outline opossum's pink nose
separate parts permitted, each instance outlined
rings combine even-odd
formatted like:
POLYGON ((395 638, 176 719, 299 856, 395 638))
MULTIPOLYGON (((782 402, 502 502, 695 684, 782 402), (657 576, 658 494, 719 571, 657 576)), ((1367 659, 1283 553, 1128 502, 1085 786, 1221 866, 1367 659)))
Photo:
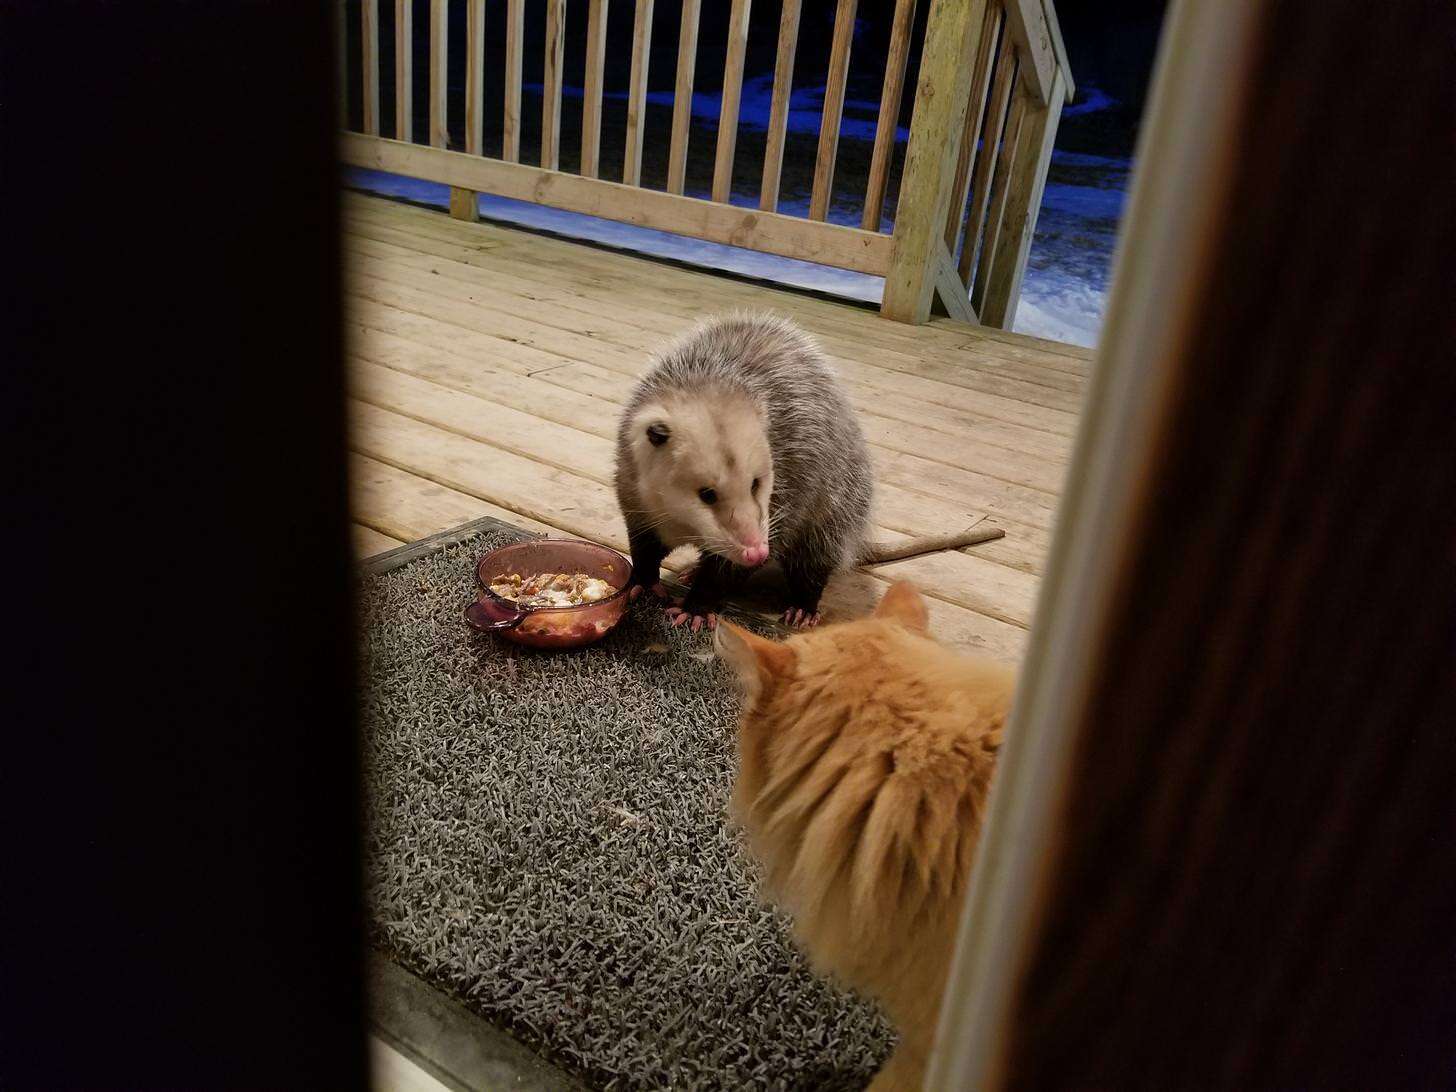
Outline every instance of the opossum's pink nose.
POLYGON ((768 559, 770 550, 766 541, 758 540, 742 547, 742 562, 748 566, 758 566, 768 559))

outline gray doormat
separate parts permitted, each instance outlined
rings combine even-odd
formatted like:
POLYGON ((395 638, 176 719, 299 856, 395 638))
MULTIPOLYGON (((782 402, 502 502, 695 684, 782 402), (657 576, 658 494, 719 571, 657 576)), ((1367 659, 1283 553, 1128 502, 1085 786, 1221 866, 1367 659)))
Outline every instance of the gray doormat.
POLYGON ((473 562, 484 550, 529 536, 495 525, 460 541, 405 547, 377 558, 362 583, 368 887, 372 940, 383 953, 596 1088, 849 1089, 863 1087, 889 1051, 892 1033, 872 1007, 815 978, 790 942, 786 923, 755 898, 751 866, 725 820, 733 767, 737 702, 727 672, 711 655, 708 637, 673 631, 657 609, 638 606, 601 644, 576 652, 536 653, 470 631, 460 614, 473 591, 473 562))

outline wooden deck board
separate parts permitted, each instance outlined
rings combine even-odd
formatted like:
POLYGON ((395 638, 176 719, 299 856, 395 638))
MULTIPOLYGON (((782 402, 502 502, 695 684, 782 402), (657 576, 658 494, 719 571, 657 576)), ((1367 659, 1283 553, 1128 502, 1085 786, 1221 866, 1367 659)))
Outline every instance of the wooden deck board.
POLYGON ((1088 355, 1079 349, 941 320, 915 328, 893 324, 861 308, 492 224, 470 224, 402 203, 350 193, 345 200, 345 244, 356 550, 370 553, 488 514, 533 530, 591 538, 623 548, 626 538, 611 484, 617 416, 634 380, 649 366, 650 353, 706 315, 738 308, 772 309, 792 316, 818 337, 843 377, 864 423, 878 474, 874 538, 889 540, 988 521, 1006 529, 1006 538, 967 550, 902 561, 837 579, 824 600, 830 617, 861 613, 893 579, 915 579, 931 597, 933 622, 941 638, 1014 661, 1023 650, 1088 371, 1088 355))
MULTIPOLYGON (((403 225, 419 240, 434 238, 478 250, 499 249, 512 250, 534 256, 535 263, 550 266, 560 261, 609 271, 626 268, 657 281, 707 288, 716 293, 740 294, 750 297, 764 290, 761 285, 723 278, 689 267, 493 223, 481 223, 479 234, 464 236, 440 228, 438 211, 410 204, 357 193, 345 193, 345 213, 354 226, 367 222, 403 225)), ((810 313, 842 315, 846 310, 859 315, 866 325, 876 325, 885 335, 911 345, 955 345, 974 339, 978 351, 1007 358, 1039 361, 1084 374, 1094 354, 1081 347, 994 329, 975 328, 968 340, 966 324, 939 318, 924 326, 912 327, 883 321, 873 309, 797 293, 783 304, 810 313)))

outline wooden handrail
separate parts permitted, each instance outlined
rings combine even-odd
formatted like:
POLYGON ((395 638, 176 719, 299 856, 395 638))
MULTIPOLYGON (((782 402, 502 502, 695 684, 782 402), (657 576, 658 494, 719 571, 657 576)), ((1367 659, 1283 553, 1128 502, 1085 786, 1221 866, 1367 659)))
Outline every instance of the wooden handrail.
POLYGON ((751 0, 732 0, 722 76, 722 94, 709 201, 684 196, 701 0, 682 0, 665 194, 642 188, 642 154, 649 124, 647 90, 655 0, 618 4, 619 20, 631 17, 633 39, 621 185, 600 180, 604 71, 611 0, 588 0, 579 176, 561 172, 562 99, 572 75, 565 71, 566 0, 507 0, 503 20, 490 24, 504 39, 502 142, 498 159, 484 155, 485 0, 466 0, 463 28, 450 25, 448 0, 430 0, 428 149, 413 144, 413 2, 395 0, 394 140, 381 136, 379 0, 361 0, 359 66, 341 66, 362 93, 361 129, 345 138, 346 160, 449 184, 451 215, 475 220, 482 191, 887 277, 882 308, 891 318, 923 322, 934 304, 967 321, 1004 325, 1012 322, 1061 107, 1073 87, 1051 0, 930 0, 924 40, 914 40, 916 0, 896 0, 860 228, 828 223, 858 0, 837 0, 808 216, 778 215, 803 0, 785 0, 779 5, 774 80, 756 214, 731 204, 746 45, 754 9, 751 0), (527 18, 542 20, 545 41, 539 167, 524 168, 521 161, 523 53, 527 18), (918 47, 921 67, 892 236, 879 230, 891 181, 905 73, 918 47), (463 152, 450 150, 450 35, 465 34, 464 112, 463 152))
POLYGON ((541 168, 347 132, 340 139, 340 157, 345 164, 440 182, 451 186, 483 192, 806 261, 879 275, 888 271, 893 243, 891 236, 836 224, 818 223, 803 218, 765 212, 541 168))

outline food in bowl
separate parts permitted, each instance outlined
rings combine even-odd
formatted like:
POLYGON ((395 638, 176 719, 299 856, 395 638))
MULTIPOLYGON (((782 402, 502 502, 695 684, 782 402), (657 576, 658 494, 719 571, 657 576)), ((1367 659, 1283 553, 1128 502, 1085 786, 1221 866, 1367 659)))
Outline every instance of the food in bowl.
POLYGON ((478 598, 465 609, 466 621, 478 631, 496 633, 509 642, 542 649, 570 649, 593 643, 612 629, 625 613, 632 567, 629 559, 616 551, 596 543, 551 539, 537 539, 498 548, 480 558, 476 567, 478 598))
POLYGON ((618 590, 605 580, 584 573, 544 572, 527 576, 517 573, 510 573, 495 578, 488 586, 492 593, 523 608, 534 609, 545 607, 569 607, 598 602, 614 594, 618 590))

